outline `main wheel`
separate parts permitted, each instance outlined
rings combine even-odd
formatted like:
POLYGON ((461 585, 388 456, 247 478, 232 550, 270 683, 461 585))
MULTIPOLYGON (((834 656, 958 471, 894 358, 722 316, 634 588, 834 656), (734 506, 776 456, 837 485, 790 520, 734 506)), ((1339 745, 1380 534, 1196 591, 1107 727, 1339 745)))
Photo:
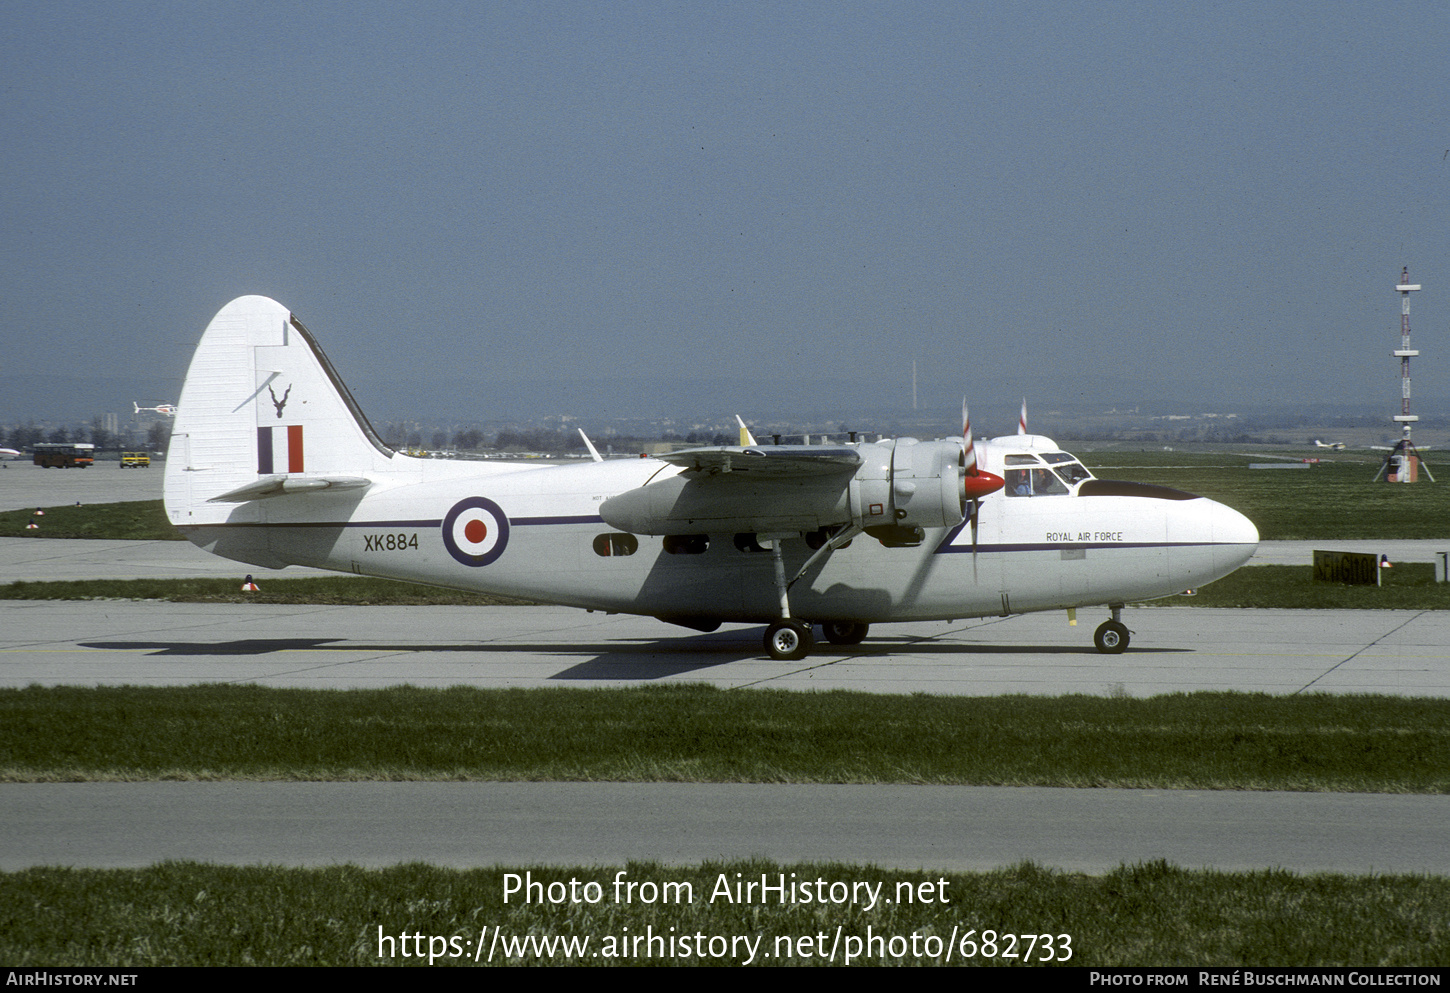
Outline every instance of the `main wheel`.
POLYGON ((1120 654, 1129 646, 1130 636, 1129 632, 1125 625, 1117 621, 1110 620, 1105 622, 1096 629, 1094 639, 1097 650, 1101 653, 1108 654, 1120 654))
POLYGON ((772 659, 793 661, 805 658, 810 652, 813 646, 813 638, 810 626, 798 620, 786 619, 774 623, 767 628, 765 639, 765 647, 772 659))
POLYGON ((822 631, 827 641, 836 645, 855 645, 861 643, 869 630, 869 624, 865 622, 845 621, 830 621, 822 623, 822 631))

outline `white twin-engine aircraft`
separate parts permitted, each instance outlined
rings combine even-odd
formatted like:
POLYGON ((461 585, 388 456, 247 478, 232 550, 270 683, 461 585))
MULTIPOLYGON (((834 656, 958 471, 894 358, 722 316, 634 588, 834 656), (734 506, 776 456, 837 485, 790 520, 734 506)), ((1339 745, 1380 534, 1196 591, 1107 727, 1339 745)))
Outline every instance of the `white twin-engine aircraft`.
POLYGON ((1106 604, 1112 615, 1095 633, 1100 652, 1122 652, 1130 639, 1118 613, 1125 603, 1175 594, 1224 576, 1249 560, 1259 540, 1254 524, 1227 506, 1166 487, 1099 480, 1048 438, 1023 433, 973 445, 970 438, 926 442, 909 439, 835 445, 757 445, 742 431, 742 445, 693 449, 650 458, 544 465, 413 458, 384 445, 310 334, 284 306, 254 295, 228 304, 206 329, 186 377, 166 465, 165 502, 170 519, 192 542, 216 554, 263 567, 302 565, 606 611, 635 613, 709 632, 724 622, 766 624, 765 649, 776 659, 802 659, 813 647, 813 623, 833 645, 859 644, 872 622, 944 620, 1106 604))

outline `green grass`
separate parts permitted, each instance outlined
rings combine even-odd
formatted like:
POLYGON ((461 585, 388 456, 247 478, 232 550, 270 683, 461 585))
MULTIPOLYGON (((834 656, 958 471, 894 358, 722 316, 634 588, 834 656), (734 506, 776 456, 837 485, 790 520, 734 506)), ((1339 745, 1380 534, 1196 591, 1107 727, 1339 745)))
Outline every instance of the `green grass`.
POLYGON ((1254 566, 1243 568, 1202 588, 1192 597, 1179 596, 1147 601, 1145 605, 1236 608, 1357 609, 1450 610, 1450 583, 1435 582, 1434 565, 1427 563, 1403 563, 1381 573, 1381 586, 1358 586, 1314 581, 1312 566, 1254 566))
POLYGON ((1435 793, 1450 792, 1450 701, 1361 696, 1201 693, 1137 699, 1094 697, 970 697, 724 690, 702 685, 587 690, 450 688, 325 691, 235 685, 179 687, 36 687, 0 691, 0 781, 173 780, 452 780, 938 783, 948 784, 1435 793))
POLYGON ((1410 486, 1373 482, 1379 461, 1325 460, 1305 470, 1251 470, 1249 463, 1277 461, 1263 457, 1220 454, 1102 452, 1085 454, 1085 464, 1099 477, 1161 484, 1214 499, 1243 513, 1258 526, 1262 540, 1399 539, 1450 538, 1450 477, 1435 469, 1438 483, 1424 482, 1410 486))
MULTIPOLYGON (((496 955, 493 964, 743 964, 748 950, 716 960, 693 954, 668 958, 669 944, 660 941, 654 958, 627 954, 626 936, 744 936, 760 940, 754 964, 843 964, 847 947, 864 951, 867 928, 880 939, 857 964, 935 964, 924 952, 972 931, 969 947, 956 942, 952 964, 1021 964, 1026 945, 1016 944, 1017 959, 1008 959, 1008 934, 1052 934, 1055 959, 1070 948, 1069 966, 1441 966, 1450 959, 1450 879, 1401 876, 1296 875, 1280 871, 1230 873, 1183 870, 1158 862, 1127 866, 1097 878, 1025 864, 986 873, 924 873, 840 864, 785 864, 756 860, 681 867, 646 863, 529 869, 539 883, 597 882, 605 898, 593 904, 503 904, 503 877, 504 869, 453 870, 413 864, 375 871, 349 866, 295 869, 168 863, 137 870, 35 869, 0 875, 0 960, 11 966, 298 966, 427 965, 431 937, 437 965, 469 965, 481 932, 485 964, 496 927, 506 937, 589 938, 583 955, 496 955), (897 884, 932 883, 949 901, 881 903, 874 907, 734 903, 708 899, 722 875, 730 882, 760 878, 879 883, 894 898, 897 884), (612 883, 619 868, 637 882, 690 883, 691 903, 615 903, 612 883), (820 954, 800 955, 800 939, 823 934, 820 954), (996 932, 993 958, 984 954, 985 931, 996 932), (843 936, 834 963, 826 959, 839 927, 843 936)), ((1032 961, 1042 965, 1040 943, 1032 961)))
POLYGON ((35 508, 0 512, 0 537, 75 538, 98 538, 122 540, 185 540, 168 520, 161 500, 74 506, 46 507, 44 516, 34 517, 35 508), (27 525, 33 521, 39 526, 34 530, 27 530, 27 525))

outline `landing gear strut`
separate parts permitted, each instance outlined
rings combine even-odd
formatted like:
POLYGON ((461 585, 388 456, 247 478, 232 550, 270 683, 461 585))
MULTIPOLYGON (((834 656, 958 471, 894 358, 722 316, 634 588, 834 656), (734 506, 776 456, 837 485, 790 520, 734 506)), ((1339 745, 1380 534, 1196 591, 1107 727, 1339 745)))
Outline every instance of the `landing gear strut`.
MULTIPOLYGON (((835 550, 847 544, 864 530, 858 525, 836 530, 815 553, 809 557, 792 579, 786 580, 782 550, 783 541, 796 534, 765 534, 758 537, 770 540, 773 563, 774 581, 779 604, 780 619, 768 626, 765 637, 765 648, 772 659, 796 661, 806 657, 815 646, 811 624, 790 617, 789 590, 810 568, 826 558, 835 550)), ((843 645, 859 644, 867 633, 868 625, 862 622, 837 621, 824 623, 822 630, 830 643, 843 645)))
POLYGON ((1122 604, 1110 605, 1112 619, 1104 622, 1096 630, 1094 639, 1097 650, 1104 654, 1120 654, 1126 650, 1130 641, 1130 632, 1120 619, 1122 604))

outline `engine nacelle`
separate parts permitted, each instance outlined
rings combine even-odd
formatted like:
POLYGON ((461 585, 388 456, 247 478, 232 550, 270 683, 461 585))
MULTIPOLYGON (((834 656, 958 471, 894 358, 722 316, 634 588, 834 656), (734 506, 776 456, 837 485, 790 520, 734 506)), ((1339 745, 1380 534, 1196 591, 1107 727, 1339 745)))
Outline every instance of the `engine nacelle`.
POLYGON ((918 442, 912 439, 899 440, 860 446, 864 462, 851 482, 851 508, 853 521, 864 526, 889 525, 930 528, 953 527, 963 521, 965 502, 960 464, 962 448, 953 441, 918 442))

